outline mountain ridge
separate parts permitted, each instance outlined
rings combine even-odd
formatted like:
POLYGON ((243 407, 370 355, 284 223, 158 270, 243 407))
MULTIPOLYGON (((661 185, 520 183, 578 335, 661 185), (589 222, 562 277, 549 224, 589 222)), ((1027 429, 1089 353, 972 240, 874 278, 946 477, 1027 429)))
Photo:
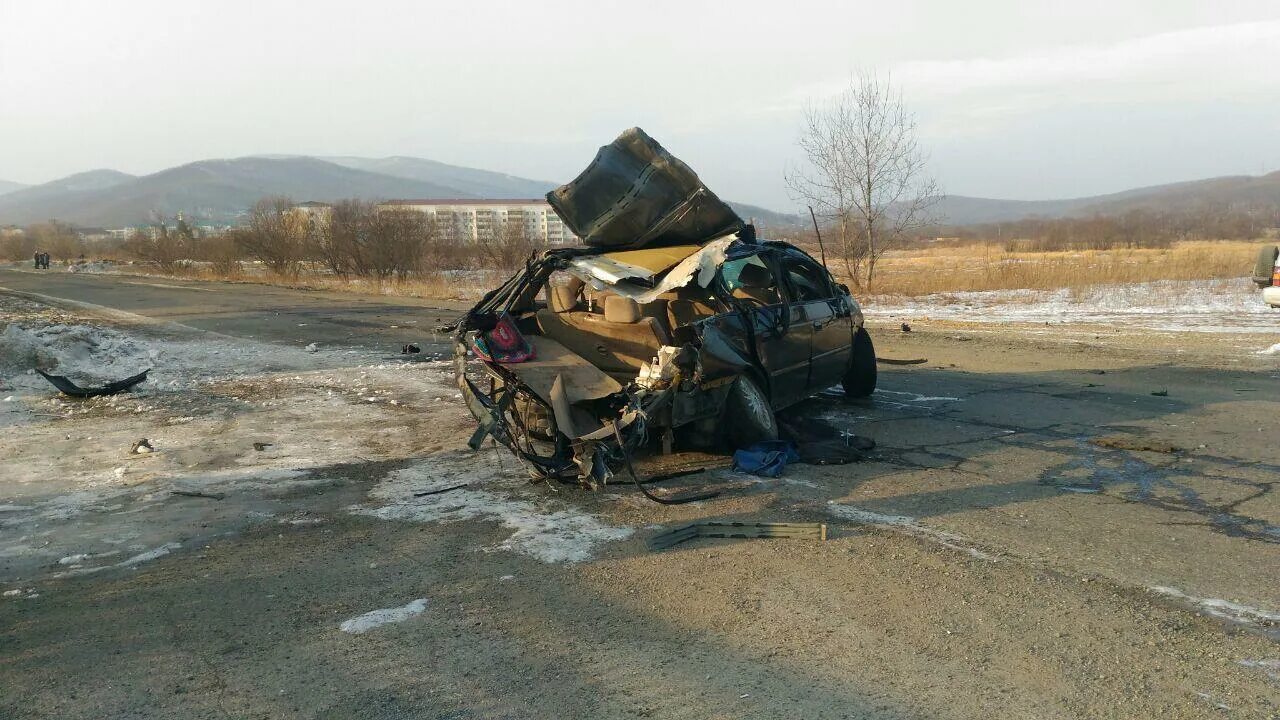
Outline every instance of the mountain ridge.
MULTIPOLYGON (((526 199, 542 197, 555 183, 402 155, 373 158, 350 156, 257 155, 236 158, 199 160, 140 176, 107 169, 84 171, 46 183, 7 190, 0 180, 0 224, 27 224, 56 219, 80 225, 116 227, 144 223, 181 212, 196 220, 218 223, 233 222, 264 195, 286 195, 298 201, 330 201, 351 197, 378 200, 401 198, 456 199, 526 199)), ((1262 175, 1231 175, 1141 187, 1108 194, 1051 200, 1012 200, 953 195, 942 198, 936 209, 943 225, 962 226, 1032 219, 1117 214, 1134 210, 1173 211, 1222 204, 1280 209, 1280 171, 1262 175)), ((744 219, 755 218, 767 231, 808 226, 807 216, 728 201, 744 219)))

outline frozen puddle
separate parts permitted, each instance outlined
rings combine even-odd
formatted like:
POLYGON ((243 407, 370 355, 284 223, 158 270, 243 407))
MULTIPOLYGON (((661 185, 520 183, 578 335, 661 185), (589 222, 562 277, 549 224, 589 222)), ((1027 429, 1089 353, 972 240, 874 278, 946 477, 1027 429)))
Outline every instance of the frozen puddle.
POLYGON ((854 507, 830 502, 827 510, 833 515, 839 518, 862 524, 891 528, 969 555, 977 559, 998 562, 999 558, 971 546, 964 537, 918 524, 914 518, 907 516, 883 514, 854 507))
POLYGON ((341 631, 354 634, 361 634, 386 624, 398 623, 420 614, 425 610, 427 602, 425 598, 415 600, 401 607, 389 608, 374 610, 344 621, 338 626, 341 631))
POLYGON ((383 519, 424 523, 472 520, 494 520, 513 532, 508 538, 492 548, 520 553, 547 563, 574 563, 588 560, 597 545, 627 538, 635 531, 631 528, 608 526, 593 516, 574 509, 548 509, 549 500, 536 503, 473 487, 499 478, 490 456, 465 453, 450 453, 437 456, 416 466, 393 472, 369 492, 370 499, 381 504, 351 506, 351 513, 383 519), (450 487, 467 482, 469 487, 418 497, 414 494, 450 487))

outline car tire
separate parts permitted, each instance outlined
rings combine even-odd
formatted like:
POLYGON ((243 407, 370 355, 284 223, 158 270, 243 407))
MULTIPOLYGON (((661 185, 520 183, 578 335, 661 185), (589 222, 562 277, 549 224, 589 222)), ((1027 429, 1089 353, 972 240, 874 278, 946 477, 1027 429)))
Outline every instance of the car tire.
POLYGON ((772 406, 767 395, 754 380, 744 375, 738 378, 732 387, 726 400, 722 420, 724 440, 731 449, 745 448, 759 441, 778 440, 778 426, 772 406))
POLYGON ((877 382, 877 367, 874 347, 871 339, 865 328, 859 328, 853 336, 850 364, 842 383, 847 397, 854 398, 864 398, 869 396, 874 392, 877 382))

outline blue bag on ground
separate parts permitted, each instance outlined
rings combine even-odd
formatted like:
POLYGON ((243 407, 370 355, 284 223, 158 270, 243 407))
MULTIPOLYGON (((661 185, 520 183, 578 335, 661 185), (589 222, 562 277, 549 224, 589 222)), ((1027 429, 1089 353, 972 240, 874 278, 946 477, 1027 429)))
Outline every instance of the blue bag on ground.
POLYGON ((734 452, 732 469, 760 476, 774 478, 780 476, 788 463, 798 461, 800 458, 791 442, 783 441, 765 441, 753 444, 747 448, 738 450, 734 452))

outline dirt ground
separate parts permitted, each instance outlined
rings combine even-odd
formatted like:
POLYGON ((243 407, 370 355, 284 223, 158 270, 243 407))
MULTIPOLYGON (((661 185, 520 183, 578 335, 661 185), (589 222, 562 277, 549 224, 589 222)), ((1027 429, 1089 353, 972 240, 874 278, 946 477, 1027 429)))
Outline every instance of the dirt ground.
MULTIPOLYGON (((780 479, 754 478, 722 467, 659 484, 666 491, 717 486, 719 498, 677 507, 654 505, 625 483, 596 492, 530 483, 509 454, 464 448, 473 424, 455 394, 440 338, 420 329, 452 309, 393 304, 344 308, 327 296, 245 286, 157 286, 86 277, 46 288, 55 298, 0 292, 0 329, 13 325, 0 416, 0 718, 1280 718, 1280 478, 1280 357, 1251 353, 1267 339, 1077 326, 1071 328, 919 322, 906 334, 893 321, 872 325, 880 357, 927 363, 880 366, 880 390, 866 402, 821 395, 788 413, 797 422, 820 421, 877 441, 869 460, 842 466, 791 465, 780 479), (153 381, 126 395, 82 401, 60 398, 14 364, 16 341, 31 338, 115 355, 112 367, 153 364, 153 381), (696 539, 656 553, 645 542, 663 528, 695 519, 825 522, 828 541, 696 539), (129 446, 146 436, 158 452, 131 456, 129 446), (424 354, 400 356, 400 339, 421 343, 424 354), (170 297, 192 297, 178 314, 170 297)), ((0 272, 0 286, 30 290, 15 278, 0 272)))

